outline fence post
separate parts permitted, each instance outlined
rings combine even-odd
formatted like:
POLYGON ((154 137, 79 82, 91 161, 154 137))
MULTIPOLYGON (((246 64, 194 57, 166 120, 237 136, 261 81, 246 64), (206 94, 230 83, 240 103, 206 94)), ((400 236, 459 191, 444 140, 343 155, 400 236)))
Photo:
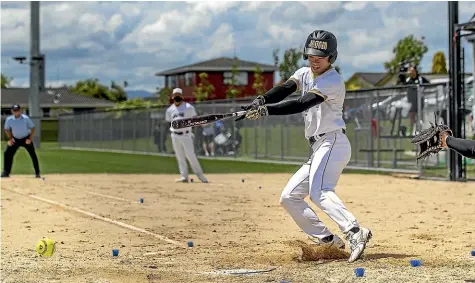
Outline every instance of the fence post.
POLYGON ((149 153, 151 152, 150 147, 151 128, 150 125, 151 123, 150 118, 150 114, 151 110, 147 110, 146 114, 148 114, 143 116, 145 117, 146 116, 146 130, 144 135, 146 136, 146 146, 147 144, 145 151, 149 153))
POLYGON ((103 122, 103 117, 100 118, 99 127, 100 140, 100 144, 99 148, 103 149, 102 148, 103 134, 103 124, 102 126, 103 122))
POLYGON ((380 159, 381 161, 380 152, 380 144, 381 140, 380 133, 380 113, 379 104, 380 100, 379 95, 379 91, 376 91, 377 101, 377 107, 376 120, 377 146, 377 166, 379 169, 380 165, 380 159))
POLYGON ((120 113, 121 127, 121 150, 124 150, 124 116, 122 112, 123 111, 118 112, 120 113))
POLYGON ((373 107, 372 109, 373 103, 373 92, 371 92, 370 96, 369 94, 370 101, 369 106, 370 104, 370 138, 369 136, 370 150, 368 156, 368 166, 370 167, 374 167, 373 160, 374 141, 373 132, 373 128, 372 124, 374 116, 373 113, 373 107))
POLYGON ((137 113, 133 113, 133 151, 137 150, 136 149, 136 116, 135 114, 137 113))
POLYGON ((269 124, 268 119, 270 117, 265 117, 265 119, 263 120, 265 132, 265 142, 264 140, 265 147, 264 158, 268 158, 268 148, 269 130, 269 124))
MULTIPOLYGON (((281 149, 281 160, 284 160, 284 127, 286 123, 280 123, 280 133, 281 149)), ((288 116, 284 116, 284 121, 287 117, 288 116)))
MULTIPOLYGON (((417 121, 415 121, 415 133, 420 132, 421 128, 420 128, 422 121, 422 117, 421 119, 422 114, 421 107, 421 89, 420 85, 418 85, 416 86, 417 94, 417 121)), ((421 174, 423 174, 423 162, 419 163, 418 164, 421 174)), ((429 161, 430 160, 427 160, 427 164, 429 161)))
POLYGON ((257 140, 258 134, 257 124, 259 123, 258 121, 254 121, 254 135, 255 151, 255 159, 259 158, 258 157, 258 138, 257 140))

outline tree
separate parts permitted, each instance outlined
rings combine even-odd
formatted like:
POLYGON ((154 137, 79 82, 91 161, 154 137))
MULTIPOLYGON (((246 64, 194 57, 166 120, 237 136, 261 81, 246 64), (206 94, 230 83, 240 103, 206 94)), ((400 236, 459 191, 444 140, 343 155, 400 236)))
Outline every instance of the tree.
POLYGON ((71 91, 77 94, 95 98, 104 99, 116 102, 125 101, 127 98, 126 94, 123 88, 112 81, 110 90, 107 86, 101 84, 97 78, 93 79, 81 80, 77 82, 75 86, 70 87, 71 91))
POLYGON ((256 95, 263 95, 266 91, 265 86, 264 79, 262 75, 262 70, 260 66, 258 65, 257 65, 254 70, 254 82, 252 86, 252 87, 255 91, 256 95))
POLYGON ((109 109, 110 110, 123 110, 130 109, 143 108, 147 108, 159 106, 163 105, 164 104, 156 101, 154 101, 146 100, 142 98, 135 98, 133 99, 121 101, 116 103, 113 108, 109 109))
POLYGON ((118 102, 127 100, 127 95, 124 89, 119 85, 115 84, 115 83, 113 80, 111 83, 111 87, 109 91, 110 92, 109 95, 113 100, 114 101, 118 102))
POLYGON ((273 52, 274 63, 278 68, 281 79, 281 82, 285 82, 300 68, 299 61, 301 60, 303 53, 295 48, 289 48, 284 53, 283 60, 279 65, 279 59, 278 55, 279 49, 275 49, 273 52))
POLYGON ((4 88, 8 88, 10 85, 13 78, 9 78, 3 74, 1 74, 1 86, 2 90, 4 88))
POLYGON ((200 82, 195 88, 193 92, 193 94, 195 97, 197 101, 203 101, 207 99, 212 95, 215 90, 214 86, 208 81, 208 74, 203 72, 199 74, 200 82))
POLYGON ((229 84, 229 86, 226 91, 226 97, 231 99, 239 96, 242 92, 242 88, 241 88, 237 85, 237 81, 236 77, 239 71, 238 68, 237 63, 237 59, 235 56, 234 59, 231 72, 231 76, 229 84))
POLYGON ((154 96, 158 97, 158 101, 163 104, 168 104, 172 93, 172 89, 167 87, 160 89, 157 86, 154 96))
POLYGON ((446 58, 444 52, 440 51, 434 54, 432 61, 432 65, 431 72, 434 74, 446 74, 448 73, 446 63, 446 58))
POLYGON ((397 45, 393 48, 393 52, 394 56, 391 61, 385 62, 384 66, 386 70, 393 74, 398 73, 399 69, 399 65, 404 62, 410 62, 416 65, 419 65, 424 55, 428 50, 428 48, 423 41, 424 40, 423 36, 420 40, 416 38, 412 35, 410 35, 398 41, 397 45))

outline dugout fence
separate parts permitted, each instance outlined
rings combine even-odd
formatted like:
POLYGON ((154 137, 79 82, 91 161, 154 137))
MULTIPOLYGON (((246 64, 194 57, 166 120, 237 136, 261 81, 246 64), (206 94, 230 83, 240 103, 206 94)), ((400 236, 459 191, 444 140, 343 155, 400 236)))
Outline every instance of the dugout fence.
MULTIPOLYGON (((400 172, 417 174, 422 177, 433 178, 448 178, 447 155, 444 150, 418 165, 415 160, 415 150, 410 141, 415 131, 428 127, 435 120, 434 112, 438 115, 439 121, 447 121, 448 98, 446 85, 439 84, 417 85, 352 91, 348 91, 344 108, 344 116, 347 126, 347 134, 352 146, 352 155, 349 168, 400 172), (412 103, 418 104, 413 108, 412 103)), ((231 119, 205 127, 193 128, 196 154, 202 158, 229 158, 241 160, 249 160, 304 163, 312 152, 304 136, 303 118, 301 114, 286 116, 269 116, 257 121, 244 120, 237 122, 231 119), (214 157, 211 153, 211 142, 214 146, 214 157), (206 156, 205 145, 210 156, 206 156)), ((59 116, 59 125, 58 142, 62 148, 70 148, 105 151, 136 152, 148 154, 174 155, 169 130, 169 123, 165 121, 165 111, 168 106, 155 108, 83 113, 59 116)), ((251 102, 254 97, 203 102, 194 104, 198 114, 223 113, 239 110, 240 106, 251 102)), ((470 161, 466 159, 467 177, 475 178, 475 170, 470 161)), ((467 120, 467 137, 474 134, 467 120)), ((466 105, 470 107, 472 102, 468 101, 466 105)))

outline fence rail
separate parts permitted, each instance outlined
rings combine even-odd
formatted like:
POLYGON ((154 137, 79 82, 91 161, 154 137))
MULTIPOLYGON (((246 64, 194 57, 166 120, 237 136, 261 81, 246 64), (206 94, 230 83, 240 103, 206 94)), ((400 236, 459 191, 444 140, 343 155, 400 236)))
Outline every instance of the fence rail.
MULTIPOLYGON (((431 126, 429 122, 434 122, 434 112, 445 122, 447 118, 447 88, 443 85, 424 85, 354 91, 347 93, 343 113, 347 128, 346 132, 352 147, 352 156, 349 165, 353 168, 371 169, 410 172, 424 176, 446 178, 448 173, 446 165, 447 159, 445 150, 418 165, 415 160, 415 151, 410 141, 415 131, 431 126)), ((201 156, 264 160, 304 162, 312 152, 307 141, 304 137, 303 119, 301 113, 287 116, 268 116, 256 121, 244 120, 236 122, 232 119, 193 129, 196 153, 201 156)), ((173 154, 173 150, 169 131, 169 123, 164 120, 166 107, 157 108, 98 112, 59 116, 58 141, 62 147, 149 153, 173 154)), ((222 113, 239 110, 240 106, 251 102, 253 97, 242 99, 204 102, 195 104, 198 115, 213 113, 222 113)))

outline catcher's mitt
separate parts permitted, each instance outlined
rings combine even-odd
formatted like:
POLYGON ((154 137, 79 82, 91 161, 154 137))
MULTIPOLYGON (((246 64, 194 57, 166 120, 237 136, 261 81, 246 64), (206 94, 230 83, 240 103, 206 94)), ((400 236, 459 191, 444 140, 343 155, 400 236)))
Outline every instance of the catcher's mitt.
POLYGON ((417 161, 425 158, 429 156, 437 153, 443 148, 442 146, 441 133, 445 132, 452 137, 453 133, 449 126, 443 124, 435 125, 431 123, 431 127, 423 130, 415 135, 415 137, 410 141, 417 146, 417 153, 416 157, 417 161))

